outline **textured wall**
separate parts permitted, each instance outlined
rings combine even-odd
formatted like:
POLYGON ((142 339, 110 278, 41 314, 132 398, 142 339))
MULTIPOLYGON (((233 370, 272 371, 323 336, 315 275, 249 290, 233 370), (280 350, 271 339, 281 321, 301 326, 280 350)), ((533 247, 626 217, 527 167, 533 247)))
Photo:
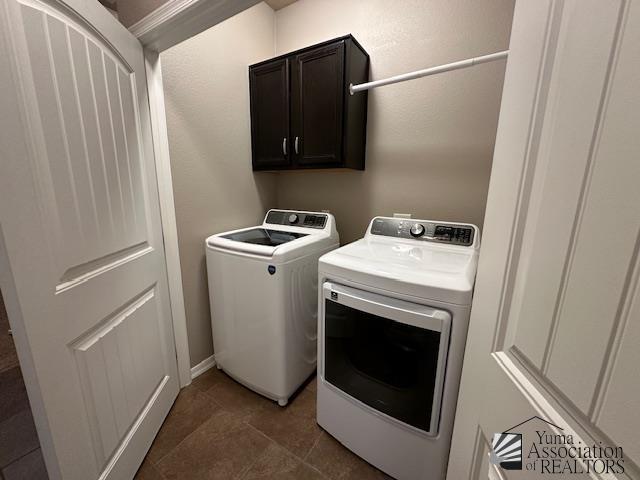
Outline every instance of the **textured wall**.
POLYGON ((164 52, 161 56, 163 75, 177 223, 191 362, 193 366, 212 354, 212 345, 204 247, 205 238, 214 233, 260 223, 266 210, 276 205, 276 175, 268 173, 253 174, 251 167, 250 122, 247 66, 273 56, 274 42, 274 26, 273 9, 262 3, 164 52))
POLYGON ((361 237, 371 216, 399 212, 412 213, 417 217, 472 222, 482 226, 503 79, 504 61, 370 91, 366 171, 313 171, 252 174, 251 164, 247 66, 260 60, 348 33, 354 34, 371 56, 371 79, 375 79, 507 48, 513 7, 513 0, 403 0, 395 3, 384 0, 301 0, 274 13, 264 2, 163 53, 162 56, 166 104, 181 262, 192 366, 212 354, 212 349, 203 240, 212 233, 259 223, 267 208, 330 209, 336 216, 343 243, 361 237))
MULTIPOLYGON (((362 236, 370 218, 376 215, 389 215, 395 212, 412 213, 418 218, 471 222, 482 226, 499 110, 505 61, 376 89, 369 93, 366 167, 364 172, 337 171, 329 172, 292 172, 278 174, 278 204, 282 208, 329 209, 335 214, 342 241, 351 241, 362 236)), ((351 32, 371 56, 370 79, 377 79, 508 48, 514 0, 405 0, 394 2, 386 0, 301 0, 276 12, 276 53, 280 54, 351 32)))

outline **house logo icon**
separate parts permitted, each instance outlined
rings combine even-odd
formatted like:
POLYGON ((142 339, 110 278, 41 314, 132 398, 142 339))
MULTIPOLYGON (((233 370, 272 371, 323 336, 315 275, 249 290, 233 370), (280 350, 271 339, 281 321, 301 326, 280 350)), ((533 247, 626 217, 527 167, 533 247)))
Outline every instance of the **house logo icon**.
MULTIPOLYGON (((533 420, 541 421, 551 426, 560 431, 564 429, 536 415, 500 433, 495 433, 492 438, 491 447, 490 462, 506 470, 523 470, 522 458, 523 440, 523 434, 519 433, 511 433, 510 431, 515 429, 533 420)), ((527 464, 528 471, 530 464, 527 464)))
POLYGON ((518 433, 494 433, 492 441, 492 448, 490 460, 492 464, 497 465, 506 470, 522 470, 522 434, 518 433))

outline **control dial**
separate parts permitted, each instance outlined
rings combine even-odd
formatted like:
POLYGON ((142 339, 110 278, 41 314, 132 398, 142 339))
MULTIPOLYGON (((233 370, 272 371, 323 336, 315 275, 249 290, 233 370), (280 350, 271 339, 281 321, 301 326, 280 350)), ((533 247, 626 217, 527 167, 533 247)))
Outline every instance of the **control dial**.
POLYGON ((425 229, 424 226, 418 223, 416 223, 411 226, 410 230, 410 234, 414 237, 420 237, 425 233, 425 229))
POLYGON ((299 218, 297 214, 290 214, 288 218, 289 223, 294 224, 295 224, 298 222, 299 218))

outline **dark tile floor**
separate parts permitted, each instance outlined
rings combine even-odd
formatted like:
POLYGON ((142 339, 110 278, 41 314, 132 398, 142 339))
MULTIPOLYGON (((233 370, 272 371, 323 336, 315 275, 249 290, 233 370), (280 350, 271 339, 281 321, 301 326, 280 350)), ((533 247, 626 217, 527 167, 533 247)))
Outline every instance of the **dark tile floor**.
POLYGON ((8 332, 9 326, 5 308, 0 294, 0 480, 44 480, 48 479, 24 383, 12 338, 8 332))
MULTIPOLYGON (((136 476, 137 480, 210 480, 214 479, 263 480, 373 480, 390 478, 351 453, 316 424, 316 383, 314 377, 304 385, 285 408, 247 389, 214 368, 204 373, 180 393, 136 476)), ((47 480, 47 476, 24 384, 11 337, 7 334, 8 324, 0 296, 0 480, 47 480)))
POLYGON ((242 480, 274 479, 309 480, 373 480, 390 478, 349 451, 316 424, 316 383, 314 377, 300 390, 285 408, 247 389, 214 368, 202 375, 181 392, 135 478, 139 480, 237 479, 242 480))

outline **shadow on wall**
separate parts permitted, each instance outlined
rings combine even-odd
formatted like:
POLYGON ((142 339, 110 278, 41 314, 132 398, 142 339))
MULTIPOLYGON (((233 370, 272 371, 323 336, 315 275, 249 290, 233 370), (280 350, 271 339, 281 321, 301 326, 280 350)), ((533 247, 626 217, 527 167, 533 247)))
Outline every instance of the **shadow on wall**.
POLYGON ((276 174, 268 172, 253 172, 253 178, 256 191, 258 195, 260 205, 263 207, 263 211, 262 215, 255 224, 261 224, 264 216, 269 209, 273 208, 277 208, 277 201, 274 192, 275 186, 277 183, 277 178, 276 174))
POLYGON ((212 234, 261 223, 266 210, 276 206, 275 193, 276 175, 266 172, 251 175, 250 149, 239 142, 244 140, 242 128, 246 128, 248 136, 248 116, 244 127, 241 121, 233 121, 227 117, 227 124, 213 124, 199 116, 216 110, 213 106, 209 107, 202 100, 199 106, 187 103, 193 100, 190 95, 185 99, 170 91, 165 93, 165 102, 168 115, 171 162, 179 243, 180 258, 191 361, 192 367, 211 355, 212 350, 210 310, 205 253, 205 239, 212 234))
MULTIPOLYGON (((506 62, 500 61, 369 90, 368 102, 366 170, 362 172, 282 172, 278 179, 278 206, 283 208, 330 209, 335 216, 343 244, 361 237, 372 216, 411 213, 416 218, 474 223, 482 228, 506 62)), ((508 48, 513 6, 513 0, 480 0, 472 2, 444 0, 408 0, 392 8, 383 0, 302 0, 276 12, 276 55, 347 33, 352 33, 370 55, 370 79, 374 80, 508 48)))
MULTIPOLYGON (((314 210, 329 209, 335 216, 342 243, 348 243, 362 237, 371 218, 375 216, 390 216, 394 213, 410 213, 415 218, 469 222, 482 227, 492 161, 501 85, 491 86, 491 94, 484 97, 466 116, 462 104, 445 110, 437 106, 427 93, 420 92, 420 85, 391 85, 369 93, 366 165, 365 171, 331 170, 281 172, 278 177, 278 207, 314 210), (403 111, 395 107, 393 98, 406 92, 413 95, 411 111, 403 111), (484 123, 478 112, 484 113, 486 117, 484 123), (487 108, 480 108, 487 101, 487 108)), ((494 76, 501 81, 504 70, 504 64, 485 67, 484 77, 494 76)), ((446 79, 437 79, 442 85, 435 89, 447 97, 456 94, 446 84, 446 79)), ((421 79, 416 82, 430 81, 434 84, 434 79, 421 79)))
POLYGON ((375 156, 367 157, 367 168, 364 172, 350 171, 320 171, 286 172, 286 187, 279 190, 278 204, 280 208, 295 208, 307 210, 317 210, 328 209, 335 215, 342 245, 362 237, 371 218, 375 216, 391 216, 395 213, 410 213, 416 218, 473 222, 482 227, 483 211, 487 193, 492 151, 487 151, 481 156, 477 150, 458 151, 450 149, 425 151, 418 155, 414 152, 391 147, 380 149, 375 156), (466 215, 461 216, 461 210, 466 211, 466 215), (428 163, 428 171, 424 171, 428 163))

